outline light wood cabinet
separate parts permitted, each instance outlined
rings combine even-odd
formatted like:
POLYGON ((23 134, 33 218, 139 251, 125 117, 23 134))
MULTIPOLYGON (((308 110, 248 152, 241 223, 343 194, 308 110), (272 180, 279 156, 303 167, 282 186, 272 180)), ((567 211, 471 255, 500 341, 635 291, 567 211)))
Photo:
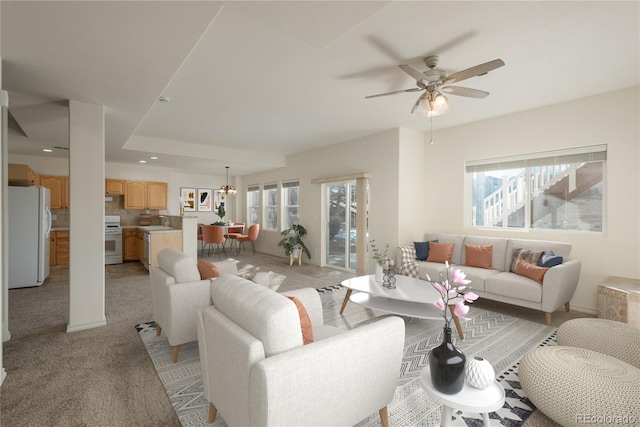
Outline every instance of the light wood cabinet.
POLYGON ((165 210, 167 207, 167 183, 159 182, 125 181, 124 206, 125 209, 142 209, 165 210))
POLYGON ((22 185, 24 186, 37 185, 36 176, 32 168, 25 164, 20 164, 8 163, 8 178, 9 184, 14 185, 22 185))
POLYGON ((150 235, 150 267, 157 267, 158 265, 157 256, 159 252, 166 248, 172 248, 181 252, 183 248, 182 243, 182 232, 171 232, 167 233, 159 232, 152 232, 150 235))
POLYGON ((147 208, 155 210, 163 210, 167 209, 167 194, 168 192, 167 183, 163 182, 147 182, 147 208))
POLYGON ((46 176, 42 175, 40 178, 40 184, 50 190, 50 208, 52 209, 69 208, 69 178, 65 176, 46 176))
POLYGON ((110 179, 106 179, 105 184, 105 194, 110 195, 125 195, 125 180, 110 179))
POLYGON ((137 230, 137 257, 142 263, 144 260, 144 231, 142 230, 137 230))
POLYGON ((51 230, 50 235, 50 266, 52 266, 56 265, 56 236, 56 232, 51 230))
POLYGON ((59 230, 55 232, 55 265, 69 265, 69 230, 59 230))
POLYGON ((123 230, 123 261, 135 260, 139 260, 138 249, 138 230, 134 229, 123 230))

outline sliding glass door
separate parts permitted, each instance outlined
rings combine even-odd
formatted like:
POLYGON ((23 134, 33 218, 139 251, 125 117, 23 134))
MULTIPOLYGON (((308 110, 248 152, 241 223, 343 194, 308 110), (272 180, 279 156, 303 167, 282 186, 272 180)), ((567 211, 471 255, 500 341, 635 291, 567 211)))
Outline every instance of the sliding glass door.
POLYGON ((356 180, 332 183, 326 185, 326 218, 328 218, 328 223, 326 229, 326 264, 328 265, 355 271, 356 267, 357 254, 356 247, 356 221, 358 213, 356 195, 356 180))

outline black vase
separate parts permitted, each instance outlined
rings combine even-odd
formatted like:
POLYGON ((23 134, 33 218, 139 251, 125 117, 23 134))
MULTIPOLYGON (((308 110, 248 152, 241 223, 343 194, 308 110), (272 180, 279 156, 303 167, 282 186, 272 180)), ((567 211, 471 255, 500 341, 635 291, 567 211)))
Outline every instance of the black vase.
POLYGON ((429 364, 431 379, 435 389, 445 394, 454 394, 460 392, 464 385, 464 371, 466 358, 464 354, 453 345, 451 339, 451 328, 445 327, 443 333, 443 341, 441 345, 432 349, 429 354, 429 364))

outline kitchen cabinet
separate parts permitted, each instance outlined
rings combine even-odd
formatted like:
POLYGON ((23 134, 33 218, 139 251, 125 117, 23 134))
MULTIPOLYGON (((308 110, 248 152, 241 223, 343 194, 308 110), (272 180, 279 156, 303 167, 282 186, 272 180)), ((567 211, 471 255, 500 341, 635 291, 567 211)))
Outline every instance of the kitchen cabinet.
POLYGON ((49 240, 50 246, 50 266, 59 265, 69 265, 69 230, 59 230, 57 231, 51 231, 49 240))
POLYGON ((149 259, 150 267, 157 267, 158 265, 157 256, 159 252, 166 248, 171 248, 182 252, 183 247, 182 244, 182 231, 178 232, 153 232, 149 233, 149 259))
POLYGON ((125 195, 125 180, 110 179, 106 179, 105 184, 105 194, 110 195, 125 195))
POLYGON ((51 230, 50 235, 50 258, 49 263, 50 261, 50 266, 52 266, 56 265, 56 248, 55 243, 56 245, 56 237, 55 239, 56 232, 51 230))
POLYGON ((123 261, 135 260, 139 260, 138 253, 138 230, 134 229, 127 229, 123 231, 123 261))
POLYGON ((10 185, 22 185, 24 186, 37 185, 37 177, 32 168, 25 164, 8 163, 8 180, 10 185))
POLYGON ((159 182, 125 181, 124 204, 124 209, 136 209, 140 210, 144 209, 163 210, 167 209, 167 183, 159 182))
POLYGON ((51 199, 50 204, 51 209, 69 208, 69 178, 65 176, 49 176, 41 175, 39 184, 50 190, 50 195, 51 199))
POLYGON ((138 229, 136 235, 137 233, 137 259, 141 261, 142 262, 144 262, 144 234, 145 234, 143 230, 138 229))

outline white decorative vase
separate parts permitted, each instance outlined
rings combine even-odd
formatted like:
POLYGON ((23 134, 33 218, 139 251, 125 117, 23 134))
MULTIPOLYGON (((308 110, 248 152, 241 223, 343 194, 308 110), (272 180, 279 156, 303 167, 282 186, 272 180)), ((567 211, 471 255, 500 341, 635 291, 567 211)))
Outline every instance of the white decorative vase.
POLYGON ((476 356, 467 360, 467 365, 465 369, 465 378, 467 383, 472 386, 479 389, 484 389, 490 386, 495 380, 495 372, 490 362, 485 359, 476 356))
POLYGON ((294 259, 298 259, 300 257, 301 247, 299 246, 295 246, 292 251, 292 256, 294 259))
POLYGON ((383 282, 383 269, 380 265, 376 264, 375 271, 375 281, 381 283, 383 282))

